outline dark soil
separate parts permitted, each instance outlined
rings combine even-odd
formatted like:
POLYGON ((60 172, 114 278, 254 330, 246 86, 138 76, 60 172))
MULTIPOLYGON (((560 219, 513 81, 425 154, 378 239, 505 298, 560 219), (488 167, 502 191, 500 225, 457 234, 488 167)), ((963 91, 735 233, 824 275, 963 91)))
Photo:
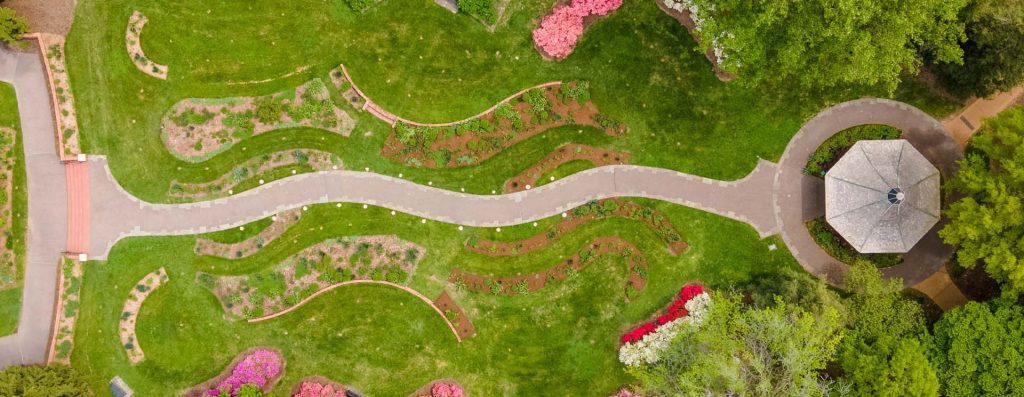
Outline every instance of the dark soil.
POLYGON ((597 166, 602 166, 616 164, 628 164, 630 160, 630 153, 610 150, 579 144, 567 144, 560 147, 532 166, 518 175, 505 182, 504 191, 508 193, 525 190, 527 185, 535 187, 547 181, 538 181, 543 174, 555 169, 561 165, 576 160, 588 161, 597 166))
POLYGON ((446 291, 442 291, 441 295, 434 300, 434 304, 447 316, 447 312, 450 310, 454 312, 457 318, 453 319, 449 318, 454 324, 457 332, 460 339, 464 340, 470 337, 475 336, 476 332, 475 328, 468 316, 463 310, 446 291))

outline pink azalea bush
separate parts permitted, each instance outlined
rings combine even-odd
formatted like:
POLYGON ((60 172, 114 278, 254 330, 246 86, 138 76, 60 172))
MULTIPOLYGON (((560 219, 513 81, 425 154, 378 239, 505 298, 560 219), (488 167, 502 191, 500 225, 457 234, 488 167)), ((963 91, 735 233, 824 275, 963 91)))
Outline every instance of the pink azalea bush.
POLYGON ((273 350, 257 349, 250 353, 233 368, 231 374, 226 378, 215 388, 206 391, 207 396, 219 396, 221 390, 229 391, 233 397, 243 385, 249 384, 262 389, 271 379, 275 378, 281 374, 283 360, 279 353, 273 350))
POLYGON ((551 14, 544 17, 537 29, 533 31, 532 36, 535 43, 546 55, 558 59, 564 58, 571 53, 583 32, 583 21, 585 17, 592 15, 604 16, 619 8, 623 0, 572 0, 569 4, 556 6, 551 14))
POLYGON ((608 397, 642 397, 641 395, 636 393, 625 387, 624 387, 614 394, 608 397))
POLYGON ((431 387, 429 395, 418 396, 421 397, 464 397, 464 391, 460 386, 454 383, 444 382, 436 382, 431 387))
POLYGON ((293 397, 345 397, 345 390, 341 388, 336 388, 331 385, 325 385, 314 382, 301 382, 299 390, 293 397))

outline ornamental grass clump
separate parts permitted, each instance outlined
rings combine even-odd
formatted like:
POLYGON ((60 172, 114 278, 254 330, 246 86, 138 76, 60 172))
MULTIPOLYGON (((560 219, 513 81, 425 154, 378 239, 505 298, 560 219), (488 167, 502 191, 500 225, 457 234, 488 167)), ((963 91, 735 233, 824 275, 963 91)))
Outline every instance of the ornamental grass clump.
POLYGON ((569 4, 556 6, 551 13, 543 18, 538 28, 533 31, 532 36, 536 45, 546 55, 556 59, 566 58, 573 50, 583 32, 584 18, 590 16, 604 16, 619 8, 622 4, 622 0, 572 0, 569 4))
POLYGON ((239 389, 246 385, 250 385, 260 388, 265 387, 270 380, 278 377, 281 373, 283 365, 283 359, 278 352, 266 349, 257 349, 250 353, 235 366, 229 376, 222 381, 217 387, 207 391, 207 396, 220 396, 222 391, 228 391, 232 396, 236 396, 239 389))

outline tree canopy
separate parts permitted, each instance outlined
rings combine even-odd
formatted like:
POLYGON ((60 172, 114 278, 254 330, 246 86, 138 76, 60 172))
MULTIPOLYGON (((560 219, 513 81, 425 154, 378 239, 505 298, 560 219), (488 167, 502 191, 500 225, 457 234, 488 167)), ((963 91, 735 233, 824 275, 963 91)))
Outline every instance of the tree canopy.
POLYGON ((943 387, 944 395, 952 397, 989 395, 994 396, 1019 395, 1024 388, 1024 309, 1011 298, 1003 298, 985 303, 973 302, 947 312, 934 326, 936 364, 943 387))
POLYGON ((43 367, 37 366, 13 366, 0 371, 0 396, 49 397, 82 397, 93 395, 87 384, 73 368, 61 365, 43 367))
POLYGON ((995 118, 987 120, 982 130, 971 139, 965 159, 960 162, 960 169, 947 185, 967 196, 952 204, 945 213, 951 222, 940 231, 940 235, 947 244, 959 245, 956 261, 965 268, 972 268, 980 263, 984 263, 986 272, 1011 290, 1018 292, 1024 291, 1024 208, 1022 201, 1024 197, 1024 108, 1010 108, 995 118))
POLYGON ((652 366, 630 367, 630 371, 640 379, 644 395, 739 395, 762 396, 821 396, 827 394, 829 385, 820 381, 818 374, 833 357, 841 337, 842 326, 835 310, 829 310, 821 316, 813 315, 796 306, 790 306, 782 302, 770 307, 744 309, 739 296, 716 294, 703 324, 698 327, 688 327, 679 334, 658 364, 652 366))
POLYGON ((961 46, 964 53, 962 65, 948 64, 936 65, 936 71, 944 85, 952 91, 961 95, 973 95, 984 97, 1002 91, 1008 90, 1024 82, 1024 40, 1024 2, 1017 0, 973 0, 962 12, 962 18, 965 22, 967 39, 961 46))
POLYGON ((0 7, 0 40, 9 46, 13 46, 21 39, 23 35, 29 32, 29 27, 27 21, 24 17, 18 16, 13 9, 6 7, 0 7))
POLYGON ((839 362, 844 372, 843 381, 850 386, 851 396, 938 396, 939 382, 936 373, 927 356, 931 343, 920 305, 902 296, 903 284, 898 280, 883 280, 880 272, 873 266, 867 263, 856 263, 847 275, 846 286, 852 295, 846 300, 850 328, 845 335, 839 349, 839 362))
POLYGON ((691 0, 697 10, 699 25, 698 32, 703 49, 721 46, 724 56, 720 67, 750 84, 795 81, 806 87, 829 87, 845 85, 866 86, 881 86, 891 92, 896 88, 904 71, 916 73, 921 63, 920 50, 928 50, 938 61, 959 63, 963 54, 957 43, 965 38, 964 26, 957 16, 968 0, 873 0, 851 1, 800 0, 755 1, 738 0, 691 0))

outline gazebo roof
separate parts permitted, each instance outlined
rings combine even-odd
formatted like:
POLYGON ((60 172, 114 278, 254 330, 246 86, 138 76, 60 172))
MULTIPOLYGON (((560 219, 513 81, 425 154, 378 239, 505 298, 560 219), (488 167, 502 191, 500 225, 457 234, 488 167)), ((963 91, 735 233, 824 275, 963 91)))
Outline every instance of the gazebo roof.
POLYGON ((901 253, 909 251, 939 220, 939 195, 940 175, 938 170, 906 140, 872 140, 858 142, 825 174, 826 221, 861 253, 901 253))

